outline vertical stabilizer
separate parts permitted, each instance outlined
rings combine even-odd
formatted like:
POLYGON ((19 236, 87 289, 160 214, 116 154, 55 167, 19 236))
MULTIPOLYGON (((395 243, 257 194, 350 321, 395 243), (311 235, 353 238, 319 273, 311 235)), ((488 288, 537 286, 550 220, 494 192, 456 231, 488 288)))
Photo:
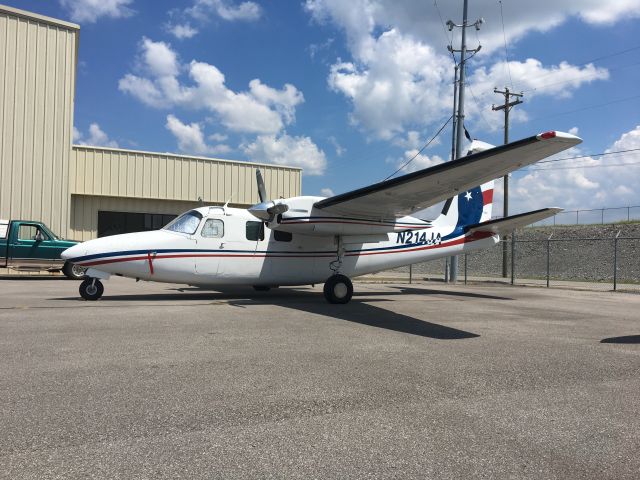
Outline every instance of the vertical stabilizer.
MULTIPOLYGON (((494 188, 494 180, 473 188, 447 200, 439 217, 433 222, 434 226, 443 227, 450 227, 455 230, 468 225, 473 225, 491 219, 494 188)), ((473 140, 467 153, 469 155, 493 148, 494 146, 478 140, 473 140)))

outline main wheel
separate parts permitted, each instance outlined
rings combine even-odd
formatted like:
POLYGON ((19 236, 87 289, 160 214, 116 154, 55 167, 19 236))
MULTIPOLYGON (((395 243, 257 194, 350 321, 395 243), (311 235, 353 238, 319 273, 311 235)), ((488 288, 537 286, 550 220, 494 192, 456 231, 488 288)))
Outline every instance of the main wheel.
POLYGON ((79 288, 79 292, 82 298, 93 301, 97 300, 103 295, 104 291, 104 287, 102 283, 97 279, 87 278, 81 283, 79 288))
POLYGON ((343 275, 337 274, 330 277, 324 284, 324 296, 329 303, 338 304, 346 304, 351 300, 353 293, 353 286, 351 280, 343 275))
POLYGON ((67 278, 74 280, 79 280, 85 278, 86 268, 79 265, 74 264, 67 262, 63 265, 62 271, 67 278))

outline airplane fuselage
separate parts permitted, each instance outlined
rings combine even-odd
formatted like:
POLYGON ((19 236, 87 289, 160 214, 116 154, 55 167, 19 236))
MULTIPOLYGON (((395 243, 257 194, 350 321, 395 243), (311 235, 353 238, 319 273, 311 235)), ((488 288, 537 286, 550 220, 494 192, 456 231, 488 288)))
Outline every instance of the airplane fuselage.
POLYGON ((497 236, 482 234, 469 235, 462 232, 454 232, 415 218, 415 225, 428 225, 419 229, 402 228, 390 233, 362 235, 324 236, 284 232, 267 228, 246 210, 230 208, 198 208, 203 215, 193 233, 183 233, 167 229, 106 237, 83 243, 66 252, 68 257, 76 263, 105 273, 152 281, 208 286, 245 284, 260 286, 320 284, 335 273, 353 277, 461 253, 494 245, 499 240, 497 236))

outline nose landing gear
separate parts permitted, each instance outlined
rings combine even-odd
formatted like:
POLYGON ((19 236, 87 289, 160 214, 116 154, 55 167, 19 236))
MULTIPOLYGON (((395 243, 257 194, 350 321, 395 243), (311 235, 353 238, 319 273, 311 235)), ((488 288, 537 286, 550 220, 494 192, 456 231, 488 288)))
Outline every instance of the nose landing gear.
POLYGON ((346 304, 351 300, 353 293, 353 284, 349 278, 340 274, 334 274, 324 283, 324 296, 329 303, 338 304, 346 304))
POLYGON ((82 298, 93 301, 97 300, 103 295, 104 291, 104 287, 102 283, 99 279, 95 278, 87 278, 81 283, 79 288, 79 292, 82 298))

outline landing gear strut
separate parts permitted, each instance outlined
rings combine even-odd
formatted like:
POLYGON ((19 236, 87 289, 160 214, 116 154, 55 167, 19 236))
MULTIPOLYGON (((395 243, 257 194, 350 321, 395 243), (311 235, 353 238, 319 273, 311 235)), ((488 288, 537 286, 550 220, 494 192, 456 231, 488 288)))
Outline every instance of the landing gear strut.
POLYGON ((79 288, 79 292, 82 298, 93 301, 97 300, 103 295, 104 291, 104 287, 100 280, 95 278, 87 278, 81 283, 79 288))
POLYGON ((324 283, 324 296, 329 303, 338 304, 346 304, 351 300, 353 293, 353 286, 351 280, 346 276, 339 274, 334 274, 324 283))

